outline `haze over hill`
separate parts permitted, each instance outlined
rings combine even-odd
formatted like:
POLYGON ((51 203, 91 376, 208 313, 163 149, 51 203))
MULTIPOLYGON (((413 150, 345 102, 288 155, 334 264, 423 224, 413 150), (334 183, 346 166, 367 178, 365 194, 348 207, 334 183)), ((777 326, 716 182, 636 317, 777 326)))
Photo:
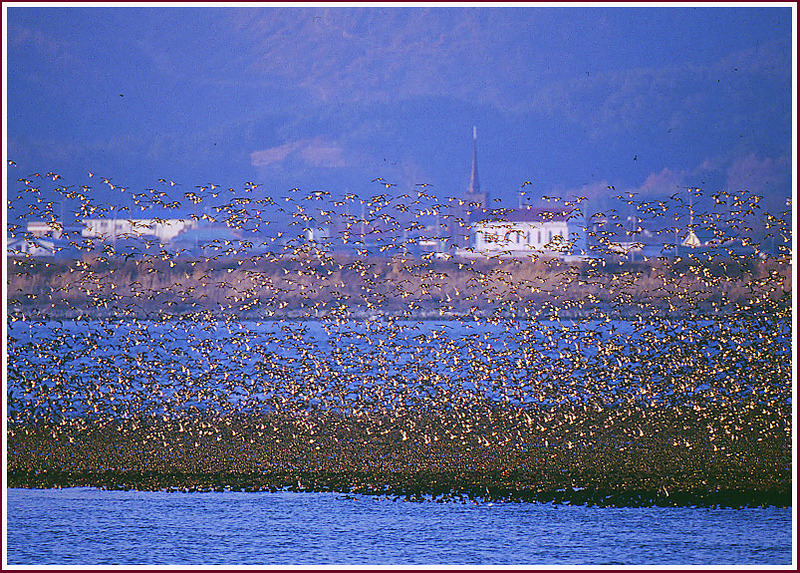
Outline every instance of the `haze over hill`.
MULTIPOLYGON (((88 185, 97 200, 133 206, 118 189, 108 190, 86 175, 91 171, 135 192, 154 186, 159 178, 177 182, 182 193, 209 182, 236 189, 249 179, 262 185, 257 192, 274 197, 292 188, 329 190, 336 199, 350 191, 365 199, 380 190, 372 180, 382 176, 400 194, 424 182, 433 197, 462 196, 469 179, 472 125, 478 125, 482 184, 503 206, 516 206, 521 185, 531 180, 528 198, 586 196, 600 210, 611 195, 626 191, 664 198, 684 186, 764 195, 764 207, 778 213, 791 193, 791 15, 791 8, 384 8, 152 8, 18 7, 7 8, 8 138, 8 191, 24 189, 18 179, 39 172, 56 172, 75 186, 88 185)), ((70 213, 78 203, 57 197, 70 213)), ((22 209, 10 213, 11 223, 23 216, 22 209)))

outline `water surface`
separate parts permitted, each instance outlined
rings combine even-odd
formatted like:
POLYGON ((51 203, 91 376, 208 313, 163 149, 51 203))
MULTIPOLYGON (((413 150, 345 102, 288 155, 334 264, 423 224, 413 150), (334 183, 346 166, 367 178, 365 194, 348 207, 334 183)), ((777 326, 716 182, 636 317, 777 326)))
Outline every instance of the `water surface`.
POLYGON ((515 503, 417 503, 365 496, 352 497, 333 493, 255 493, 233 492, 186 493, 105 491, 89 488, 70 488, 61 490, 8 489, 7 562, 11 565, 295 565, 395 564, 400 565, 596 565, 600 564, 659 565, 789 565, 792 560, 792 509, 615 508, 515 503))

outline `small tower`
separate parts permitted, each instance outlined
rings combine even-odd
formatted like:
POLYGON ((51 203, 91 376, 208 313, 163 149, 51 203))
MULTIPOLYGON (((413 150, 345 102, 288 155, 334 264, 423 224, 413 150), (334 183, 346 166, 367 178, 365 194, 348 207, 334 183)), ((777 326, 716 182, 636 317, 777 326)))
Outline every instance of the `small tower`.
POLYGON ((464 195, 463 200, 455 199, 451 205, 451 212, 449 228, 450 240, 457 250, 468 247, 470 243, 471 227, 474 218, 488 208, 488 195, 481 191, 477 166, 477 127, 473 125, 473 146, 472 165, 469 185, 464 195))
POLYGON ((465 200, 468 205, 468 211, 473 211, 477 209, 484 209, 488 207, 488 199, 485 193, 481 193, 477 167, 477 127, 473 125, 473 149, 472 166, 469 186, 465 195, 465 200), (478 202, 478 206, 473 204, 478 202))

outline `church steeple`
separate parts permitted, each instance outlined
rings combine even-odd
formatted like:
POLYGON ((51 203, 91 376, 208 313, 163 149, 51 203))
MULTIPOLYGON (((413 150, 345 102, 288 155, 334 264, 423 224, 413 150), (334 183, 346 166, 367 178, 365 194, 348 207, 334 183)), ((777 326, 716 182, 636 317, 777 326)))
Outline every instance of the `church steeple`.
MULTIPOLYGON (((473 125, 473 148, 472 167, 469 186, 465 195, 465 199, 468 204, 478 204, 479 208, 488 208, 488 198, 486 194, 481 191, 478 175, 477 164, 477 127, 473 125)), ((472 205, 473 209, 476 206, 472 205)))
POLYGON ((480 187, 477 169, 477 127, 473 125, 473 146, 472 169, 469 187, 467 193, 474 196, 480 194, 480 187))
POLYGON ((488 204, 487 194, 481 191, 478 175, 477 162, 477 127, 473 125, 473 151, 470 181, 463 200, 454 200, 451 204, 451 213, 449 225, 450 241, 457 250, 467 248, 470 243, 470 226, 474 219, 487 208, 488 204))

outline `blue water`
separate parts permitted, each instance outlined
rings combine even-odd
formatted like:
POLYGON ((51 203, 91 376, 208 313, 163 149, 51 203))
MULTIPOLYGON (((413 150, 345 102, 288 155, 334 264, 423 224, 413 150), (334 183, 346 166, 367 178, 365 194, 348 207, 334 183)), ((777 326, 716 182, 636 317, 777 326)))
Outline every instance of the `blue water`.
POLYGON ((381 565, 599 565, 603 564, 658 565, 792 565, 792 509, 606 508, 544 504, 406 502, 365 496, 349 499, 338 493, 188 493, 103 491, 86 487, 57 490, 7 489, 7 564, 12 565, 381 565))
MULTIPOLYGON (((578 399, 591 394, 595 402, 611 407, 626 391, 636 396, 645 381, 651 400, 676 399, 670 380, 703 367, 702 385, 682 390, 684 397, 736 389, 736 400, 788 399, 790 392, 791 338, 789 326, 776 325, 766 330, 722 322, 659 323, 656 327, 625 322, 508 323, 501 325, 449 322, 349 322, 191 323, 56 321, 9 325, 8 415, 13 420, 82 416, 90 410, 111 417, 180 411, 192 405, 225 413, 246 409, 269 409, 279 404, 343 407, 340 402, 378 403, 381 386, 389 385, 399 401, 430 400, 429 392, 517 403, 540 399, 544 389, 557 399, 578 399), (689 347, 694 352, 675 361, 672 355, 689 347), (660 378, 642 364, 660 365, 660 378)), ((114 492, 72 487, 64 490, 7 489, 7 563, 15 565, 312 565, 508 565, 701 565, 787 565, 792 563, 792 509, 605 508, 543 504, 415 503, 323 493, 210 493, 114 492)))
POLYGON ((405 390, 396 400, 411 405, 429 400, 429 393, 442 392, 512 404, 549 403, 590 397, 606 406, 638 400, 641 387, 646 386, 650 403, 675 403, 673 379, 682 379, 700 368, 705 373, 695 388, 683 390, 684 397, 708 391, 714 400, 721 392, 736 400, 788 399, 790 385, 791 325, 773 321, 765 331, 764 325, 744 325, 728 320, 657 321, 655 325, 629 321, 510 321, 500 324, 447 321, 327 321, 223 322, 85 321, 17 322, 8 324, 8 416, 15 422, 78 416, 91 412, 112 417, 175 413, 193 407, 225 414, 245 410, 269 411, 284 405, 346 409, 358 399, 365 403, 381 403, 374 390, 387 383, 401 382, 405 390), (674 354, 690 351, 682 360, 674 360, 674 354), (775 374, 765 381, 763 371, 775 374))

